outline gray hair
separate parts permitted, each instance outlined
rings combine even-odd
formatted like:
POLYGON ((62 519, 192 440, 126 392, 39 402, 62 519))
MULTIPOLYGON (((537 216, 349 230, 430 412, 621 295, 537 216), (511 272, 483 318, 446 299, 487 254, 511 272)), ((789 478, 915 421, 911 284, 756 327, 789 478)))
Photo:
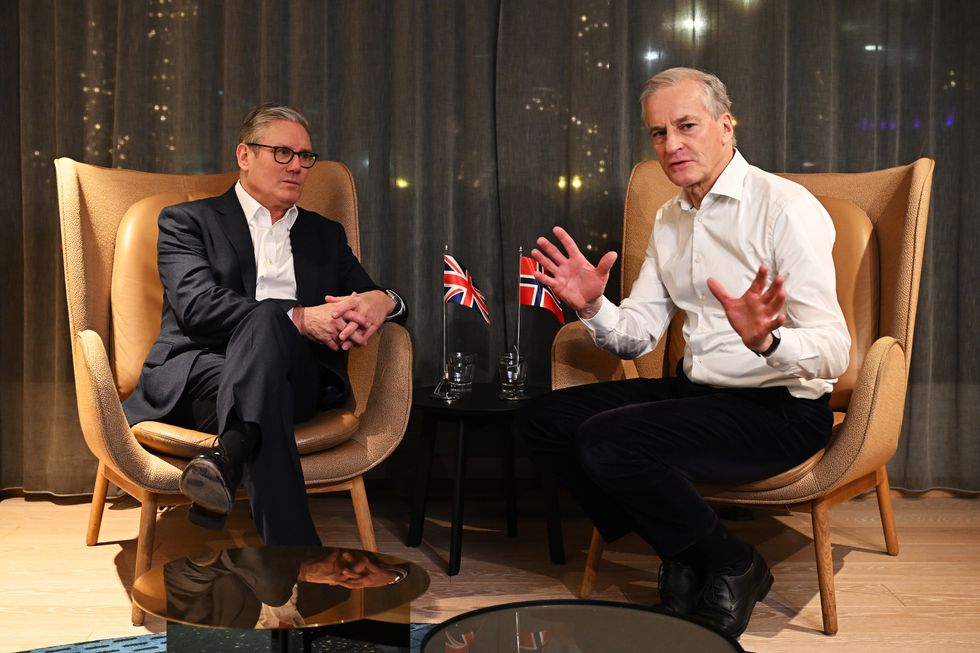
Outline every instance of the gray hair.
MULTIPOLYGON (((641 107, 647 98, 663 88, 669 87, 685 80, 691 79, 698 83, 701 88, 704 106, 714 120, 718 120, 724 113, 731 113, 731 103, 726 86, 716 75, 693 68, 675 67, 660 72, 646 81, 640 96, 641 107)), ((733 147, 736 140, 733 133, 733 147)))
POLYGON ((246 143, 255 142, 260 136, 262 132, 270 123, 281 120, 291 121, 300 125, 310 134, 310 126, 307 118, 294 108, 284 105, 278 105, 270 103, 265 103, 254 107, 244 119, 239 130, 239 143, 246 143))

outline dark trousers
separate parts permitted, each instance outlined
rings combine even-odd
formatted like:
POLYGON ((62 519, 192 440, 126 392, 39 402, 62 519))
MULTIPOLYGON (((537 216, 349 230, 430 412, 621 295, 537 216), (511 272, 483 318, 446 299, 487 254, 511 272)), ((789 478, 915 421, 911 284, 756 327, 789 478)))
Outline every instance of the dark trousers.
POLYGON ((664 558, 675 556, 719 527, 717 516, 695 489, 694 483, 737 484, 766 478, 797 465, 826 445, 833 426, 828 396, 814 400, 794 398, 785 388, 720 389, 693 383, 681 372, 678 377, 616 381, 567 388, 536 398, 519 414, 515 428, 539 465, 546 465, 582 506, 608 543, 634 530, 664 558))
POLYGON ((163 421, 216 434, 224 432, 230 418, 258 425, 262 438, 253 458, 246 462, 243 481, 247 490, 256 527, 266 544, 319 545, 320 541, 310 515, 304 478, 294 434, 294 425, 313 416, 322 393, 320 370, 309 341, 298 333, 287 314, 274 302, 262 302, 235 328, 224 354, 205 352, 196 358, 183 395, 174 410, 163 421))

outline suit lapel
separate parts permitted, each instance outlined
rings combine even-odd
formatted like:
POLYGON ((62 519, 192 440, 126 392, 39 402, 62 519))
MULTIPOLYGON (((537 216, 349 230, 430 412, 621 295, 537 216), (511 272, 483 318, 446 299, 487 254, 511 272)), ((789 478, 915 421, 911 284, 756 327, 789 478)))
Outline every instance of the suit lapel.
POLYGON ((251 298, 255 298, 256 282, 256 270, 254 249, 246 218, 236 195, 234 186, 228 191, 214 200, 215 209, 219 215, 218 224, 232 245, 238 260, 245 295, 251 298))
MULTIPOLYGON (((293 256, 294 270, 297 286, 297 301, 306 306, 311 306, 323 304, 323 297, 318 295, 316 262, 318 254, 318 241, 312 220, 316 219, 303 209, 299 209, 299 213, 295 222, 290 231, 290 240, 293 256)), ((319 251, 319 257, 324 254, 319 251)))

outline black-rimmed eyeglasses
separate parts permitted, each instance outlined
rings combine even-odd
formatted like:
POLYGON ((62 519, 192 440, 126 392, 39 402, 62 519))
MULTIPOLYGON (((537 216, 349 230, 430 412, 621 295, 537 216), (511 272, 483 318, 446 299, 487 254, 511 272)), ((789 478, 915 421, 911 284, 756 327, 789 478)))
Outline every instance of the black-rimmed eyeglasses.
POLYGON ((250 142, 245 144, 252 147, 258 147, 267 148, 273 150, 274 160, 278 163, 284 165, 289 164, 295 156, 299 157, 300 167, 307 168, 311 168, 316 163, 318 156, 315 152, 303 151, 298 152, 284 146, 275 146, 258 143, 250 142))

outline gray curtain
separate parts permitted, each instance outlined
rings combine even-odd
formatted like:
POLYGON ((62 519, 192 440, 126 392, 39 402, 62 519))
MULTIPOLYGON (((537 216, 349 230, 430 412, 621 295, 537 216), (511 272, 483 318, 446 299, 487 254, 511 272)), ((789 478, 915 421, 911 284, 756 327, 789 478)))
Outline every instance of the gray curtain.
MULTIPOLYGON (((434 382, 441 349, 441 255, 444 244, 468 268, 490 302, 491 327, 472 309, 448 306, 450 347, 477 352, 480 378, 491 380, 493 358, 515 344, 517 252, 556 224, 565 225, 593 257, 619 246, 624 187, 633 164, 651 156, 636 100, 642 81, 665 66, 690 65, 714 71, 729 84, 741 150, 752 163, 777 171, 859 171, 903 164, 925 155, 938 160, 904 436, 890 469, 894 486, 915 489, 946 487, 980 492, 976 336, 978 305, 971 281, 978 278, 977 127, 980 5, 969 0, 850 0, 806 2, 751 0, 450 0, 248 1, 21 0, 0 5, 0 118, 0 187, 0 281, 4 290, 0 366, 0 488, 61 494, 90 491, 95 465, 80 436, 75 409, 52 159, 61 155, 100 165, 164 172, 201 173, 232 169, 236 126, 249 107, 262 100, 291 103, 310 116, 316 150, 351 167, 358 186, 365 265, 379 283, 399 290, 411 305, 417 384, 434 382)), ((531 383, 548 384, 549 346, 559 324, 547 311, 524 309, 521 349, 531 357, 531 383)))

